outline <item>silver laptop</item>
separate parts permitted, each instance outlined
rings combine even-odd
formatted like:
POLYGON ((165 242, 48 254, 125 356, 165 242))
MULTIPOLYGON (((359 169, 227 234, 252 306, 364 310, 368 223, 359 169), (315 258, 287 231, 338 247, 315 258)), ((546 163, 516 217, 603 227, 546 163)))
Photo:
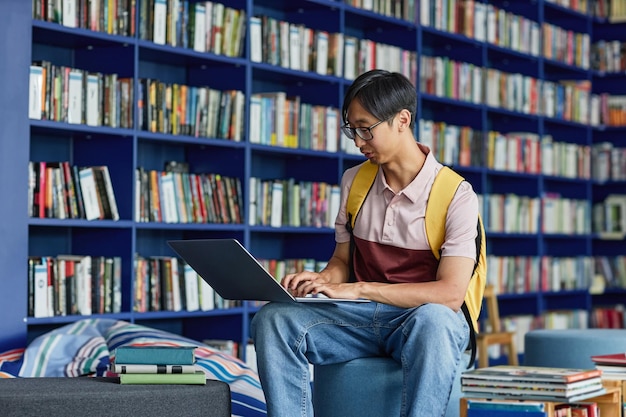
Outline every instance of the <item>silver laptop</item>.
POLYGON ((323 296, 294 297, 254 258, 240 242, 235 239, 200 239, 198 240, 175 240, 167 241, 171 248, 186 262, 224 299, 235 300, 249 300, 287 302, 365 302, 370 301, 361 299, 357 300, 330 298, 323 296))

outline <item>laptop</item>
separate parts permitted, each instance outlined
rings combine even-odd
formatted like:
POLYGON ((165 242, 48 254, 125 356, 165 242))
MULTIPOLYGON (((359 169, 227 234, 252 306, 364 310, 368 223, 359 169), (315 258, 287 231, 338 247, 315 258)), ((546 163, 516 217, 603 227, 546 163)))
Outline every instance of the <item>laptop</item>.
POLYGON ((191 240, 171 240, 167 242, 172 249, 202 277, 222 298, 232 300, 250 300, 284 302, 368 302, 369 300, 360 299, 356 300, 331 298, 322 295, 302 297, 295 297, 284 288, 248 251, 237 239, 193 239, 191 240))

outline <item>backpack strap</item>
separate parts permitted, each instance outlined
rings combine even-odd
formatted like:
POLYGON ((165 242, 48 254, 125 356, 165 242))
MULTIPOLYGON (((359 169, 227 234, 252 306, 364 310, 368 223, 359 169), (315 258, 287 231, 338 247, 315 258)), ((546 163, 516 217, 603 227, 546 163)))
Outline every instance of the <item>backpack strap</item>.
POLYGON ((356 277, 352 263, 355 247, 353 231, 357 215, 359 212, 363 203, 371 188, 378 172, 378 165, 374 164, 369 161, 364 161, 360 166, 354 178, 350 188, 346 207, 347 219, 346 228, 350 234, 349 261, 349 282, 356 282, 356 277))
MULTIPOLYGON (((427 238, 433 254, 437 260, 440 260, 441 254, 441 247, 445 239, 445 223, 449 206, 459 186, 464 178, 445 165, 438 173, 432 186, 426 208, 425 219, 425 225, 427 238)), ((461 307, 470 329, 470 340, 471 358, 468 365, 468 369, 474 364, 476 357, 476 329, 468 307, 466 302, 464 301, 461 307)), ((479 234, 476 241, 477 259, 478 259, 480 247, 480 243, 484 237, 481 234, 481 225, 479 220, 478 228, 479 234)))
POLYGON ((355 176, 349 191, 346 210, 348 219, 347 228, 349 224, 349 232, 353 231, 357 215, 373 183, 378 172, 378 165, 374 164, 369 161, 364 161, 361 165, 355 176))

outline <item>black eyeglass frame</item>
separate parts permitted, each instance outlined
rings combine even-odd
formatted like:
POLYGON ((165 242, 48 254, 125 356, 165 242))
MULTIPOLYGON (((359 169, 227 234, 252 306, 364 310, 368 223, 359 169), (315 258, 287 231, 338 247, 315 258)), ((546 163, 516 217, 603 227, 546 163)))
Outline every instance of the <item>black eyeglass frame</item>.
POLYGON ((387 122, 395 117, 395 113, 394 115, 384 120, 380 120, 372 125, 368 127, 350 127, 348 122, 341 126, 342 131, 349 139, 354 140, 358 134, 358 136, 365 141, 369 141, 373 139, 373 135, 372 130, 376 127, 384 122, 387 122), (364 137, 365 131, 369 137, 364 137))

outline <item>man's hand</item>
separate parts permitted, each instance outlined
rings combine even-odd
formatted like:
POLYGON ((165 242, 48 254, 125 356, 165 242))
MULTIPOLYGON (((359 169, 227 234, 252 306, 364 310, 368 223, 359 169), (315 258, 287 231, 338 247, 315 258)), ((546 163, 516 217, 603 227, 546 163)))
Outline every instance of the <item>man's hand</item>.
POLYGON ((304 271, 299 273, 286 275, 283 279, 281 283, 291 294, 297 297, 304 297, 308 295, 313 295, 322 294, 330 298, 336 298, 355 299, 359 298, 358 284, 352 283, 330 283, 328 279, 322 274, 308 271, 304 271))
POLYGON ((290 293, 296 297, 303 297, 309 294, 317 294, 321 291, 315 290, 327 282, 320 273, 308 271, 303 271, 298 273, 286 275, 282 280, 281 283, 290 293))

